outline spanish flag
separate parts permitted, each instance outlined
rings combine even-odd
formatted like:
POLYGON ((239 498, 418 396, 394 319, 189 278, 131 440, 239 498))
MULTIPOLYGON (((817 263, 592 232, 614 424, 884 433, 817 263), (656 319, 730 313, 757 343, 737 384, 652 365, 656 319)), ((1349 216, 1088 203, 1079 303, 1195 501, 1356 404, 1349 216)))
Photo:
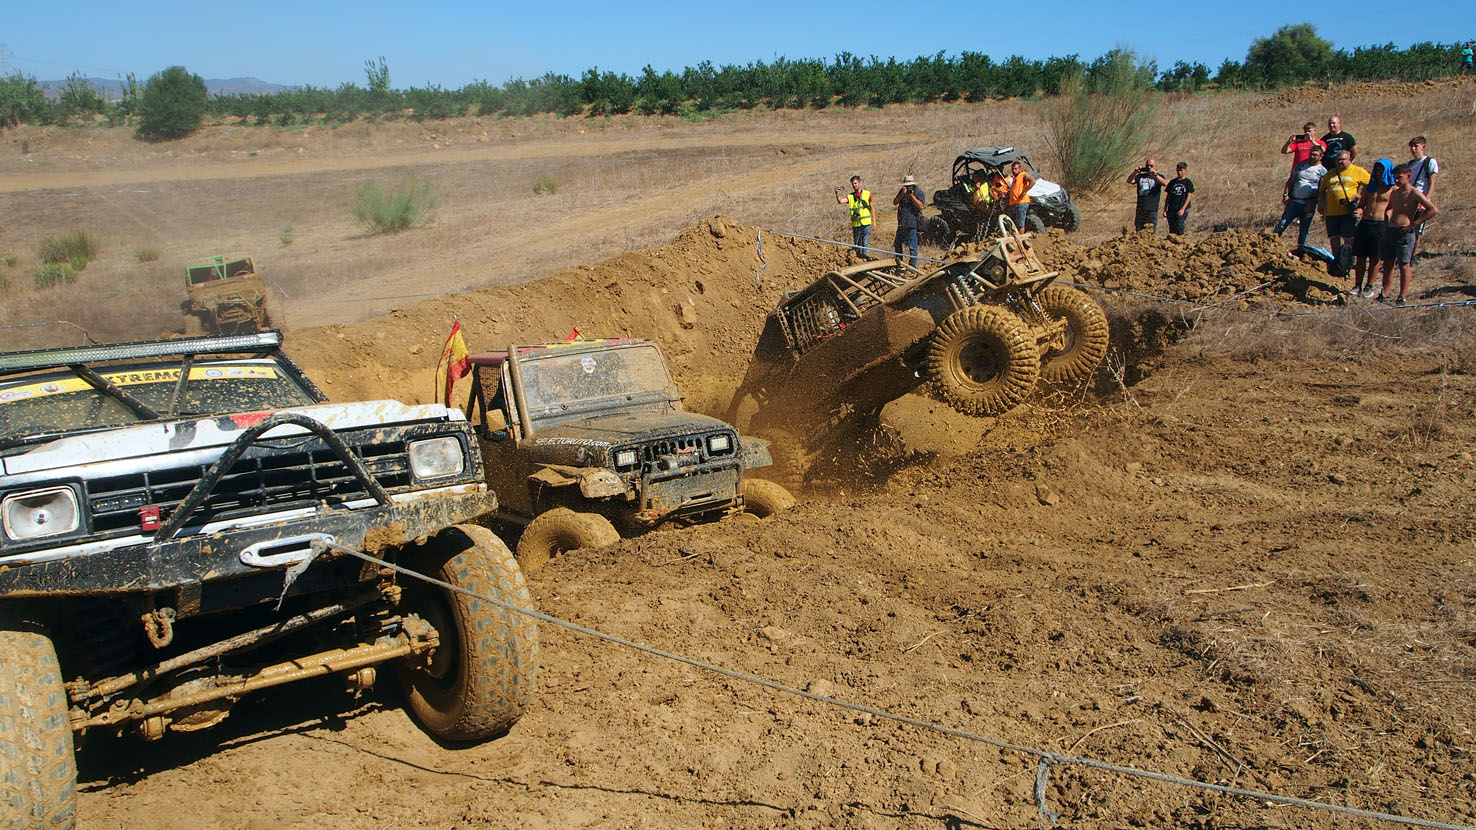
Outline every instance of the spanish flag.
POLYGON ((463 338, 459 318, 453 317, 453 325, 437 364, 435 399, 447 406, 451 406, 451 397, 455 381, 468 374, 470 365, 468 350, 463 338))

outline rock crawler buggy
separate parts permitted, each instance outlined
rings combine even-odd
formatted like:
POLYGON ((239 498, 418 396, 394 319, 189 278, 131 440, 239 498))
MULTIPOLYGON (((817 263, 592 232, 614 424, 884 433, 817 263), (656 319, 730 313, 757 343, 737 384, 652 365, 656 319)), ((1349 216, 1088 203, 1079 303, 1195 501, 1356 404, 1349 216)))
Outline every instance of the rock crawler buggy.
POLYGON ((801 482, 814 459, 836 439, 867 425, 885 404, 929 382, 935 394, 961 413, 985 416, 1000 414, 1024 400, 1040 378, 1064 385, 1090 377, 1106 353, 1109 326, 1101 308, 1083 292, 1054 282, 1058 274, 1046 270, 1034 253, 1031 239, 1003 216, 997 218, 1000 235, 980 259, 955 261, 925 273, 890 258, 829 272, 801 291, 787 293, 768 318, 747 373, 730 406, 728 420, 738 422, 742 411, 754 412, 746 427, 772 443, 777 478, 788 483, 801 482))
POLYGON ((186 282, 188 298, 184 305, 186 316, 186 334, 197 335, 204 332, 230 334, 267 330, 280 323, 273 313, 275 305, 262 278, 257 272, 252 257, 246 253, 239 252, 199 258, 186 265, 186 282))
POLYGON ((289 682, 333 674, 355 694, 375 682, 379 666, 393 666, 414 715, 431 734, 452 741, 486 739, 508 730, 532 698, 538 633, 533 618, 407 577, 347 553, 358 550, 514 606, 531 607, 529 591, 511 553, 492 533, 469 521, 494 510, 471 429, 460 412, 437 405, 411 406, 392 401, 332 404, 281 350, 277 331, 0 354, 0 827, 71 827, 75 785, 74 741, 96 731, 134 730, 147 739, 214 726, 247 693, 289 682))
MULTIPOLYGON (((926 220, 922 229, 923 240, 949 249, 959 241, 979 241, 992 233, 998 217, 1009 212, 1005 201, 993 200, 978 206, 970 195, 976 187, 987 187, 996 179, 1002 180, 1009 175, 1012 163, 1018 160, 1032 175, 1036 172, 1028 156, 1012 147, 989 146, 972 149, 957 157, 953 165, 952 184, 948 189, 933 192, 933 203, 941 213, 926 220)), ((1031 202, 1024 230, 1039 233, 1050 227, 1058 227, 1068 232, 1078 230, 1082 216, 1064 187, 1037 177, 1036 183, 1028 192, 1031 202)))
POLYGON ((707 521, 742 511, 762 518, 793 505, 793 497, 778 483, 749 477, 748 471, 772 463, 766 442, 742 435, 722 420, 685 411, 657 344, 641 339, 567 340, 470 356, 473 380, 467 411, 477 427, 490 482, 500 496, 499 519, 523 526, 516 556, 525 572, 534 572, 552 556, 569 550, 614 544, 622 532, 638 532, 666 522, 707 521))

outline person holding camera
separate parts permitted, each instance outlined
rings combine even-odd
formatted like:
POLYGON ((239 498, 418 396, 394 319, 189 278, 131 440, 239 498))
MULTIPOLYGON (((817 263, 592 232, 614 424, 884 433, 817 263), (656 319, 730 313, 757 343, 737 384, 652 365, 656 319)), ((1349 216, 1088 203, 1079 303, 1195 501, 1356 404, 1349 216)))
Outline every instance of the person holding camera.
POLYGON ((1169 180, 1156 170, 1156 160, 1150 157, 1146 160, 1145 165, 1132 172, 1127 179, 1127 183, 1136 186, 1137 200, 1134 230, 1140 230, 1147 228, 1156 233, 1160 195, 1169 180))
POLYGON ((1308 160, 1312 147, 1320 148, 1325 154, 1326 146, 1320 139, 1314 138, 1312 134, 1316 127, 1316 122, 1307 122, 1303 125, 1301 134, 1293 135, 1287 139, 1280 152, 1284 155, 1289 154, 1293 155, 1293 170, 1308 160))
POLYGON ((910 252, 910 265, 915 268, 918 261, 919 233, 922 219, 922 210, 925 205, 924 197, 913 176, 909 174, 902 181, 893 202, 898 208, 897 230, 894 240, 894 249, 899 260, 903 257, 904 241, 910 252))
POLYGON ((1351 270, 1353 263, 1353 243, 1356 232, 1356 226, 1362 212, 1359 206, 1362 188, 1371 181, 1370 172, 1352 163, 1352 153, 1344 148, 1334 158, 1328 172, 1319 183, 1319 214, 1324 217, 1329 239, 1329 250, 1337 260, 1337 276, 1344 276, 1351 270))
POLYGON ((837 203, 848 206, 853 236, 853 245, 862 259, 871 259, 868 251, 872 226, 872 194, 862 187, 862 181, 860 175, 854 175, 850 178, 851 192, 847 194, 842 186, 835 186, 835 196, 837 203))

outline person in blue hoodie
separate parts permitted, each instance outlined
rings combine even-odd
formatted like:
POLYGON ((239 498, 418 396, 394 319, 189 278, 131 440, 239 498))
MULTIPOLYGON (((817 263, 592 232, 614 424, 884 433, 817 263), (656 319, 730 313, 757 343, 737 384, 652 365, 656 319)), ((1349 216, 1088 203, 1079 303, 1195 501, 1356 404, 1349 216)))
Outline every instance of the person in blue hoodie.
POLYGON ((1383 235, 1390 196, 1395 182, 1393 174, 1394 163, 1389 158, 1380 158, 1372 167, 1369 184, 1364 187, 1360 195, 1359 206, 1362 210, 1361 217, 1356 227, 1354 241, 1355 262, 1354 266, 1355 284, 1349 294, 1368 298, 1375 296, 1373 283, 1379 258, 1379 242, 1383 235))

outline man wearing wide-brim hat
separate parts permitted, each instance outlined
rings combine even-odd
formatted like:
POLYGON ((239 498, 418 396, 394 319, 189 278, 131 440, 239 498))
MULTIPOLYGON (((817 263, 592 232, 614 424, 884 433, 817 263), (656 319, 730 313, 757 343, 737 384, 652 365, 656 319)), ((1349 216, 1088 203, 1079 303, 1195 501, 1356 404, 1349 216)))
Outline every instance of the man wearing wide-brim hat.
POLYGON ((925 205, 923 193, 918 186, 913 175, 909 174, 902 179, 898 192, 892 203, 898 207, 897 231, 894 240, 894 249, 899 260, 902 258, 905 241, 910 253, 910 265, 915 268, 918 260, 919 232, 922 220, 922 210, 925 205))

